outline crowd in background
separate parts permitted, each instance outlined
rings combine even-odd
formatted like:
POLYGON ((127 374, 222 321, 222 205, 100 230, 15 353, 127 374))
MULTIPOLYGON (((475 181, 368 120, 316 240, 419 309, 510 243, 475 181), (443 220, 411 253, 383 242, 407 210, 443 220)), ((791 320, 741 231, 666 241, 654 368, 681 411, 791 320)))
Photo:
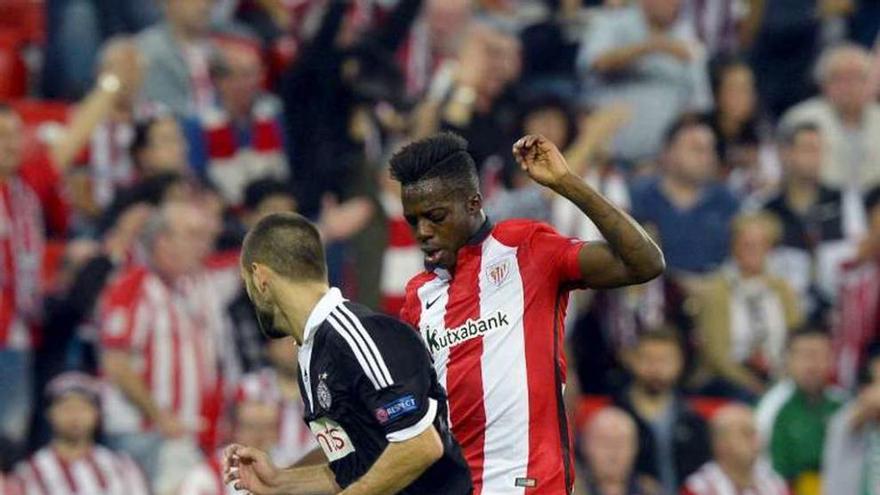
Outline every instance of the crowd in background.
POLYGON ((440 130, 466 137, 482 178, 484 203, 492 222, 525 217, 547 222, 565 235, 597 241, 600 233, 572 204, 532 182, 514 163, 510 147, 523 134, 542 133, 561 149, 573 171, 644 225, 664 248, 666 274, 641 286, 574 294, 567 323, 567 399, 576 436, 577 495, 818 495, 880 495, 880 48, 874 49, 880 23, 880 2, 863 0, 8 0, 10 6, 38 7, 45 23, 42 36, 6 54, 2 40, 18 26, 0 23, 0 56, 21 57, 26 84, 0 106, 0 473, 0 494, 224 494, 217 449, 232 440, 270 450, 277 465, 303 461, 316 445, 301 416, 294 342, 265 340, 239 278, 238 250, 246 229, 271 212, 298 211, 316 222, 326 243, 331 281, 349 297, 391 314, 399 313, 408 279, 422 269, 422 254, 403 216, 398 187, 387 172, 387 160, 401 145, 440 130), (60 111, 34 117, 34 106, 60 111))

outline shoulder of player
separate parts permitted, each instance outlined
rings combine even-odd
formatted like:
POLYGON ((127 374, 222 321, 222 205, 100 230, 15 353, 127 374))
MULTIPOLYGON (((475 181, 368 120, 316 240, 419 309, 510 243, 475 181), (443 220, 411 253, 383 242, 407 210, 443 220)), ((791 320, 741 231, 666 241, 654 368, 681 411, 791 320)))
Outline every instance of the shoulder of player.
POLYGON ((526 243, 536 234, 543 232, 557 232, 554 228, 548 224, 543 222, 533 220, 521 219, 514 219, 500 222, 493 228, 491 235, 498 241, 508 246, 517 246, 526 243))
POLYGON ((412 277, 408 282, 405 289, 407 296, 409 296, 417 291, 424 285, 432 280, 438 276, 432 272, 427 271, 423 271, 412 277))
POLYGON ((351 347, 351 342, 365 341, 369 340, 382 350, 381 348, 392 343, 396 346, 403 344, 411 337, 417 338, 417 333, 411 326, 393 317, 372 311, 365 307, 355 304, 347 304, 334 310, 326 323, 331 331, 327 333, 327 341, 334 348, 340 348, 345 351, 355 351, 351 347))

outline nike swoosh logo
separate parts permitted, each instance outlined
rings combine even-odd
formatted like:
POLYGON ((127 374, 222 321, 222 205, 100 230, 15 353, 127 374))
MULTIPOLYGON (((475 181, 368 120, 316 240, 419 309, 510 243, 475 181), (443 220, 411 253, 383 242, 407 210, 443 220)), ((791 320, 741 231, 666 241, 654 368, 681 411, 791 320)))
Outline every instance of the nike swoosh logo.
POLYGON ((438 296, 438 297, 434 299, 434 300, 427 303, 426 304, 426 310, 430 309, 436 302, 440 300, 442 296, 438 296))

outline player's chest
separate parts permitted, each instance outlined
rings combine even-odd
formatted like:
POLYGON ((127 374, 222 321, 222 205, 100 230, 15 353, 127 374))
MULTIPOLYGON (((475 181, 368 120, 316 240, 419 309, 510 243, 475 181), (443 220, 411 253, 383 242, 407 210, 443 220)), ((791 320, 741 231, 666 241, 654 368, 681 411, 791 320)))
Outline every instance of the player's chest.
POLYGON ((531 294, 526 288, 526 268, 513 251, 480 259, 477 266, 462 266, 454 278, 436 278, 423 286, 418 290, 419 312, 419 330, 435 360, 442 360, 453 349, 477 340, 489 339, 498 340, 521 328, 525 308, 531 304, 531 294))
POLYGON ((353 383, 335 366, 331 356, 319 353, 311 355, 311 362, 305 367, 301 355, 300 364, 300 381, 304 406, 303 418, 316 441, 330 462, 340 460, 357 451, 355 441, 361 428, 358 425, 363 415, 356 396, 353 391, 353 383))

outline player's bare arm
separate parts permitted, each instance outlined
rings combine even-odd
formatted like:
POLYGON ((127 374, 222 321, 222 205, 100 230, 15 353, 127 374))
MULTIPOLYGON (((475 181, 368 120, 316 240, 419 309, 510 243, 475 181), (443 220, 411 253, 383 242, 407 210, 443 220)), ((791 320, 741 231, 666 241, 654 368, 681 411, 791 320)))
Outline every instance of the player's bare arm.
POLYGON ((420 434, 406 441, 390 443, 373 465, 360 479, 341 492, 334 481, 333 474, 328 465, 281 469, 274 466, 266 453, 252 448, 235 445, 228 447, 224 454, 224 483, 233 483, 233 488, 251 491, 256 495, 320 495, 340 493, 340 495, 388 495, 396 493, 408 486, 443 455, 443 446, 436 429, 432 426, 420 434))
POLYGON ((643 283, 660 275, 666 266, 662 251, 638 223, 624 211, 614 205, 572 172, 560 151, 548 139, 538 135, 530 135, 522 138, 514 145, 513 152, 517 161, 533 180, 570 200, 594 223, 607 241, 587 243, 578 254, 584 284, 594 288, 610 288, 643 283))

